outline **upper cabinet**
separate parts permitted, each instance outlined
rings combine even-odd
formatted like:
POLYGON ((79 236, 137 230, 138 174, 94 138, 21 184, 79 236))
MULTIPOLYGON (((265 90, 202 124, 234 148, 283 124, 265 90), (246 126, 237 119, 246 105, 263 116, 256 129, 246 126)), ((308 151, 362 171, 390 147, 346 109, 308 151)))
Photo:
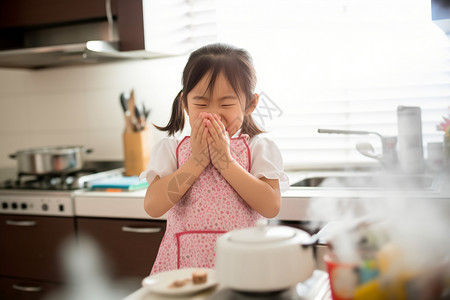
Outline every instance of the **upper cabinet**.
MULTIPOLYGON (((106 6, 104 0, 79 0, 75 1, 69 0, 23 0, 5 1, 0 1, 0 28, 9 28, 13 27, 24 28, 38 26, 46 26, 60 23, 83 22, 93 20, 106 20, 106 6)), ((111 1, 112 14, 117 17, 117 9, 116 0, 111 1)))
POLYGON ((30 0, 0 0, 0 50, 47 46, 55 44, 64 44, 84 42, 95 39, 112 42, 118 42, 118 51, 142 50, 145 46, 144 41, 143 4, 142 0, 30 0), (58 37, 59 33, 66 39, 61 42, 62 37, 58 37))
POLYGON ((155 0, 0 0, 0 67, 33 69, 78 64, 91 64, 121 60, 153 58, 185 54, 203 44, 215 41, 215 3, 207 0, 185 0, 177 1, 155 0))

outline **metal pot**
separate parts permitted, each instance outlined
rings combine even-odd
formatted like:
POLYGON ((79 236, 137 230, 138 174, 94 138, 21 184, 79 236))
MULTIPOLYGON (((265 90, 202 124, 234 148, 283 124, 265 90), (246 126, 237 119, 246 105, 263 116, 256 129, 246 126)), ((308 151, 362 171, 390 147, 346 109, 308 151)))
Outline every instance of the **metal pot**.
POLYGON ((80 170, 83 165, 83 159, 84 153, 91 153, 93 149, 86 149, 82 146, 57 146, 53 147, 45 147, 21 150, 9 155, 10 158, 18 160, 18 173, 25 174, 40 175, 54 173, 60 173, 80 170))
POLYGON ((311 277, 315 267, 315 261, 313 253, 313 247, 317 241, 314 236, 310 236, 307 232, 287 226, 260 226, 231 231, 218 238, 216 246, 216 262, 215 266, 217 279, 220 284, 235 290, 250 292, 267 292, 283 290, 291 287, 311 277))

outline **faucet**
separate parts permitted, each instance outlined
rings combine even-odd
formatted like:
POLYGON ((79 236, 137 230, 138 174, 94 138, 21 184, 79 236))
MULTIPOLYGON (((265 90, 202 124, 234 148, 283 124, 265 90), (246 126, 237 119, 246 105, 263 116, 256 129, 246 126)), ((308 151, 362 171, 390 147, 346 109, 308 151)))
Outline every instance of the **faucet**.
POLYGON ((383 167, 388 170, 394 170, 397 166, 397 150, 396 152, 397 137, 393 136, 383 136, 377 132, 365 131, 347 130, 325 129, 318 129, 318 133, 343 134, 348 134, 365 135, 374 134, 380 137, 382 146, 382 154, 375 154, 373 146, 369 143, 365 142, 357 143, 356 148, 358 152, 365 156, 378 160, 383 167))

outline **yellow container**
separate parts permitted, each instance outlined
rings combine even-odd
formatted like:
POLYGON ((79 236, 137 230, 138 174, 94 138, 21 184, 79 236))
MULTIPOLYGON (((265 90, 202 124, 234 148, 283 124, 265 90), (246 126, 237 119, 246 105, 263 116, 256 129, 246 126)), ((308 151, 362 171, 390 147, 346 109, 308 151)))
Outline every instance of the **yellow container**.
POLYGON ((125 176, 139 176, 141 172, 145 170, 150 158, 150 145, 149 130, 145 129, 137 132, 125 131, 123 135, 124 154, 125 176))

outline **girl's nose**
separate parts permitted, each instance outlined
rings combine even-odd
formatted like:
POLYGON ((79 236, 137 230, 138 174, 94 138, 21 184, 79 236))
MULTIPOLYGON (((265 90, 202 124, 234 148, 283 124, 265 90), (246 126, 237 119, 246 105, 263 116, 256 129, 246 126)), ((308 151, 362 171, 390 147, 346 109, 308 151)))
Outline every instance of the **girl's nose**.
POLYGON ((217 117, 220 118, 218 119, 222 121, 222 118, 220 112, 219 112, 215 110, 212 110, 208 112, 212 115, 212 116, 217 115, 217 117))

